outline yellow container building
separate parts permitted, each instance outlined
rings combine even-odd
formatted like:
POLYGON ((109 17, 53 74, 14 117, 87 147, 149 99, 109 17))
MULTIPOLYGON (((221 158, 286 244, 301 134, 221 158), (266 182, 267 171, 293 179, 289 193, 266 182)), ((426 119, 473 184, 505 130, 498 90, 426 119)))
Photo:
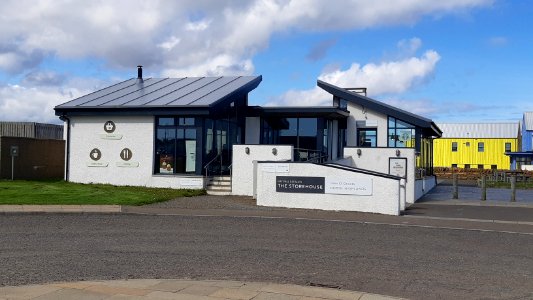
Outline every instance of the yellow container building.
POLYGON ((510 157, 505 155, 505 152, 515 152, 519 150, 520 127, 518 122, 514 123, 441 123, 436 125, 443 131, 442 137, 434 140, 433 144, 434 154, 433 159, 434 167, 456 167, 460 168, 497 169, 510 170, 510 157))

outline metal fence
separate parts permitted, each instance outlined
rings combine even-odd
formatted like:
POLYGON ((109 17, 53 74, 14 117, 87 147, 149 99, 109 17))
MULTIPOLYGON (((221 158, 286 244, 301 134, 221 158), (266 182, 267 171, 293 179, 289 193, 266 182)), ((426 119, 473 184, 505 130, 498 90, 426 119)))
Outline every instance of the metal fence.
POLYGON ((31 122, 0 122, 0 136, 13 137, 21 137, 41 139, 52 139, 63 140, 63 126, 61 125, 47 124, 31 122))

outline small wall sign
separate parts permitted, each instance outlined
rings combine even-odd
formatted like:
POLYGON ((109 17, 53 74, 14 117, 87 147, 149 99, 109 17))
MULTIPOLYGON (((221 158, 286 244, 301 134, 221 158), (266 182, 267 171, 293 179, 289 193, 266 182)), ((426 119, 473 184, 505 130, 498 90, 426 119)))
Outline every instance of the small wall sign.
POLYGON ((132 157, 132 152, 129 148, 125 148, 121 150, 120 155, 121 159, 125 161, 129 161, 132 157))
POLYGON ((404 178, 407 178, 407 158, 394 158, 390 157, 389 160, 389 174, 392 175, 404 178))
POLYGON ((107 121, 104 125, 104 131, 107 133, 113 133, 115 131, 116 127, 115 123, 112 121, 107 121))
POLYGON ((10 153, 12 157, 18 157, 19 155, 19 147, 17 146, 11 146, 10 149, 10 153))
POLYGON ((180 179, 180 185, 183 186, 202 186, 203 184, 203 179, 199 178, 184 178, 180 179))
POLYGON ((276 164, 278 163, 274 164, 262 164, 262 166, 261 168, 263 172, 276 173, 288 173, 289 171, 289 164, 282 163, 276 164))
POLYGON ((327 177, 325 183, 325 193, 330 194, 358 195, 368 196, 372 195, 373 190, 372 179, 368 178, 351 179, 337 178, 331 178, 327 177))
POLYGON ((119 167, 124 167, 135 168, 139 166, 139 162, 128 162, 124 161, 122 162, 116 162, 116 166, 119 167))
POLYGON ((101 139, 114 140, 118 140, 122 139, 123 135, 121 134, 112 133, 114 134, 109 134, 105 133, 107 134, 101 134, 99 135, 101 139))
POLYGON ((96 162, 87 162, 87 166, 90 167, 108 167, 109 163, 107 162, 98 162, 94 161, 96 162))
POLYGON ((102 156, 101 151, 97 148, 95 148, 91 150, 89 155, 92 160, 94 161, 98 161, 101 157, 102 156))
POLYGON ((325 178, 323 177, 307 177, 285 176, 276 176, 276 192, 291 193, 315 193, 324 194, 325 178))

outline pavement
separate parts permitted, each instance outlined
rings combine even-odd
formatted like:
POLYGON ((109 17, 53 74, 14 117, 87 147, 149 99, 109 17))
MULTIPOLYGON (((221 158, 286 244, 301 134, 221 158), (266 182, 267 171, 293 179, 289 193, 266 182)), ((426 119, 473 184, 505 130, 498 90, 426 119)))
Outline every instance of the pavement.
MULTIPOLYGON (((215 216, 305 219, 350 222, 393 224, 404 226, 438 227, 443 228, 462 228, 470 230, 513 232, 533 234, 533 190, 517 190, 517 202, 509 202, 510 190, 502 189, 487 189, 487 201, 479 201, 480 189, 472 186, 459 188, 459 200, 451 199, 451 186, 439 185, 418 202, 408 207, 402 217, 353 212, 335 212, 313 210, 257 207, 254 200, 248 197, 224 196, 206 196, 176 199, 171 201, 138 207, 111 205, 0 205, 0 213, 116 213, 164 215, 215 216)), ((0 300, 9 299, 200 299, 206 300, 221 299, 354 299, 400 299, 386 296, 333 288, 266 283, 231 281, 141 279, 139 280, 89 281, 0 287, 0 300)))
POLYGON ((333 288, 252 282, 232 281, 205 280, 145 279, 138 279, 134 280, 92 281, 67 282, 38 285, 0 287, 0 299, 33 299, 37 300, 74 299, 102 299, 117 300, 121 299, 156 300, 172 299, 179 300, 220 300, 224 299, 245 300, 353 300, 391 300, 399 298, 333 288))

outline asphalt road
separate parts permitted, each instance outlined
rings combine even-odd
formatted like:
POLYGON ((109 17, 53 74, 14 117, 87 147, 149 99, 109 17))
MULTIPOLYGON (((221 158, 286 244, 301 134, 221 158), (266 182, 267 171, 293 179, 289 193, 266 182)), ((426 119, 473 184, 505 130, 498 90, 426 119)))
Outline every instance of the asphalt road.
POLYGON ((347 289, 418 299, 533 299, 533 235, 525 234, 337 222, 282 219, 215 217, 128 215, 97 215, 59 214, 13 215, 0 215, 0 285, 16 285, 36 283, 101 279, 156 278, 229 279, 248 281, 263 281, 304 285, 310 283, 336 286, 347 289))

